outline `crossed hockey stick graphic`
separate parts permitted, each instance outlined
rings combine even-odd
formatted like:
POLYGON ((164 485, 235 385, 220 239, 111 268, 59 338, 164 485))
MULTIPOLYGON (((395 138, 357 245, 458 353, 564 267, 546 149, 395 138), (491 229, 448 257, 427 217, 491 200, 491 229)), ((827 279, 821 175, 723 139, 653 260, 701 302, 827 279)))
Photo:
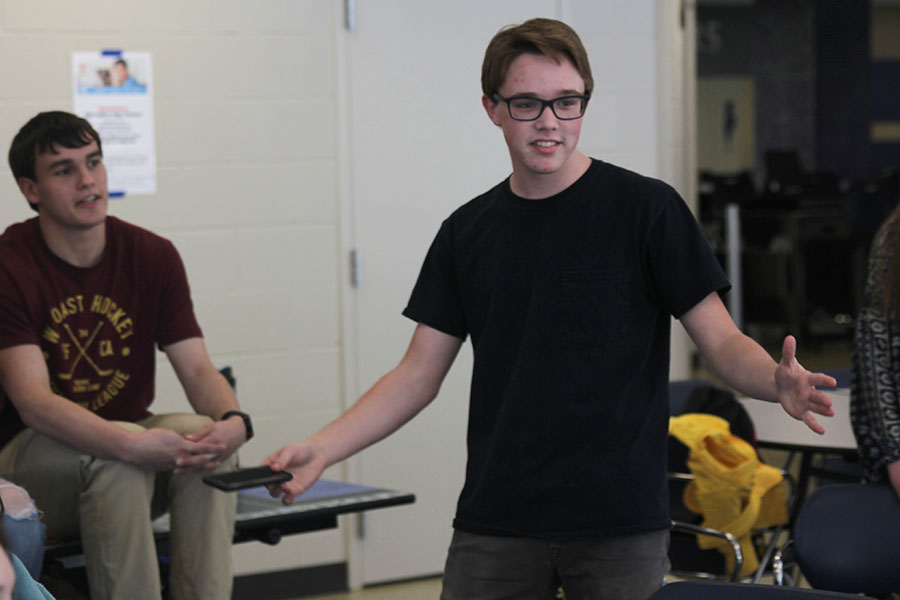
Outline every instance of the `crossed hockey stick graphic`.
POLYGON ((78 351, 78 355, 73 362, 68 373, 61 373, 57 376, 61 379, 66 380, 71 379, 77 366, 83 357, 94 369, 99 376, 107 376, 113 373, 112 369, 103 370, 87 355, 87 350, 92 344, 101 327, 105 324, 101 321, 97 325, 91 335, 83 347, 71 330, 68 324, 64 322, 63 326, 68 333, 71 340, 75 345, 78 351))

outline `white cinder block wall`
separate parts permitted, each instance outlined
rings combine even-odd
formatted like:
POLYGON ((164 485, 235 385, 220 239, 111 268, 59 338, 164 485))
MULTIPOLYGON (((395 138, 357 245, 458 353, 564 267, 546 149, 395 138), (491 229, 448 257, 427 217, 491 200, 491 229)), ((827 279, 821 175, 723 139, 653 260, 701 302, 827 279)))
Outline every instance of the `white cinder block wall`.
MULTIPOLYGON (((12 135, 29 118, 41 110, 72 109, 70 52, 109 49, 150 52, 153 59, 158 177, 157 194, 111 201, 111 213, 172 238, 186 263, 198 316, 215 363, 234 365, 241 404, 253 414, 258 436, 241 451, 244 464, 254 464, 281 444, 309 433, 336 417, 342 404, 337 168, 336 37, 339 3, 328 0, 173 0, 133 1, 1 0, 0 5, 0 134, 4 158, 0 173, 0 227, 33 215, 12 180, 5 158, 12 135)), ((273 548, 254 543, 234 547, 237 573, 343 561, 346 552, 340 531, 289 537, 273 548)), ((160 355, 156 411, 189 409, 164 355, 160 355)))
MULTIPOLYGON (((198 316, 215 363, 234 365, 241 404, 254 415, 258 436, 241 452, 244 464, 254 464, 277 446, 315 431, 353 401, 344 390, 355 391, 343 369, 355 359, 344 355, 345 297, 343 254, 353 245, 341 220, 353 202, 342 196, 348 174, 339 91, 353 87, 342 85, 343 4, 337 0, 91 0, 0 0, 0 141, 4 157, 14 132, 39 110, 71 109, 70 52, 109 49, 150 52, 153 59, 158 177, 157 194, 112 201, 111 212, 171 238, 179 249, 187 266, 198 316)), ((677 175, 671 167, 677 137, 658 122, 673 91, 661 88, 659 28, 673 12, 668 0, 559 0, 556 13, 579 29, 591 54, 596 84, 591 117, 582 137, 584 148, 590 154, 669 180, 677 175)), ((234 548, 237 574, 340 562, 349 554, 341 531, 287 537, 277 547, 245 543, 234 548)), ((0 167, 0 228, 33 215, 15 186, 4 158, 0 167)), ((156 410, 186 410, 188 406, 168 364, 160 354, 156 410)), ((341 479, 340 467, 326 475, 341 479)))

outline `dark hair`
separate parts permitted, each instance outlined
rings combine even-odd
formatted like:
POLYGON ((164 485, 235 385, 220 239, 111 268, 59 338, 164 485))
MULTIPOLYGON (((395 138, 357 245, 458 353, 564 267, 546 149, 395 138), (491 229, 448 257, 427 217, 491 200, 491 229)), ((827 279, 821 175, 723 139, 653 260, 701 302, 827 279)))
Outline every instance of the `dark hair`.
MULTIPOLYGON (((99 135, 87 120, 70 113, 59 111, 41 112, 27 122, 19 131, 13 139, 9 151, 8 160, 13 176, 17 182, 22 177, 36 181, 35 164, 36 157, 40 154, 57 152, 56 147, 61 146, 65 148, 80 148, 95 141, 102 155, 102 147, 99 135)), ((37 211, 38 207, 29 201, 30 206, 37 211)))
POLYGON ((560 21, 543 18, 534 18, 519 25, 503 28, 493 37, 486 50, 482 67, 482 91, 488 98, 493 99, 503 82, 511 64, 518 56, 527 53, 545 55, 559 62, 563 59, 569 59, 585 82, 585 94, 589 96, 593 88, 593 81, 587 53, 577 33, 568 25, 560 21))

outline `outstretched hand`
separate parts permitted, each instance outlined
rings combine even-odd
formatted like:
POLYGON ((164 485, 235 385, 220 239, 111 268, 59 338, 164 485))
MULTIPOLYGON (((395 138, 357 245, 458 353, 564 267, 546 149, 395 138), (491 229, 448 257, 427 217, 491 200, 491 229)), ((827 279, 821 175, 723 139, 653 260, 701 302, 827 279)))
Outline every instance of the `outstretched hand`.
POLYGON ((789 415, 804 422, 811 430, 822 435, 826 430, 817 420, 813 413, 829 417, 834 415, 831 399, 815 386, 833 387, 837 384, 834 378, 823 373, 813 373, 804 368, 796 359, 796 339, 789 335, 784 340, 781 359, 775 373, 778 401, 789 415))
POLYGON ((271 496, 275 498, 281 498, 283 503, 290 504, 294 499, 305 491, 321 476, 326 466, 323 460, 319 459, 311 445, 305 442, 296 442, 285 446, 264 459, 261 463, 277 471, 287 470, 293 475, 293 479, 283 483, 267 486, 271 496))

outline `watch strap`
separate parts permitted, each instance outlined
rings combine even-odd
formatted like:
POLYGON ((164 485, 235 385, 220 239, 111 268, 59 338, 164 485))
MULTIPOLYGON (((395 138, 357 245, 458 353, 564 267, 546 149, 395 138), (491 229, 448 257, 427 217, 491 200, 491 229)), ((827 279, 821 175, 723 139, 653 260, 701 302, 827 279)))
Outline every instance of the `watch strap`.
POLYGON ((246 441, 249 441, 253 437, 254 433, 252 423, 249 415, 240 411, 232 410, 226 412, 221 416, 220 421, 223 421, 233 416, 239 416, 243 420, 246 434, 246 441))

